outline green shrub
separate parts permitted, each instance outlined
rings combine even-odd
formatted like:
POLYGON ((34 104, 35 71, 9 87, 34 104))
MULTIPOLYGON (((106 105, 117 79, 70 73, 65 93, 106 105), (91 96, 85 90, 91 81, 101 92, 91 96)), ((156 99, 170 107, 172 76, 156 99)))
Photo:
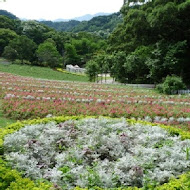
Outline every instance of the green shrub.
POLYGON ((183 82, 181 78, 182 77, 174 76, 167 76, 162 84, 157 85, 156 89, 161 93, 168 94, 175 94, 177 93, 177 89, 178 90, 186 89, 186 85, 183 82))
POLYGON ((171 179, 168 183, 163 184, 162 186, 158 186, 158 187, 154 189, 156 190, 189 190, 190 188, 190 173, 187 173, 182 175, 178 178, 180 179, 174 179, 176 178, 171 179))
POLYGON ((52 185, 49 183, 45 183, 38 181, 40 182, 35 182, 27 178, 22 178, 21 174, 17 171, 10 168, 6 162, 1 158, 0 159, 0 190, 48 190, 52 188, 52 185))
POLYGON ((22 60, 24 61, 17 59, 13 61, 13 64, 22 65, 20 64, 31 65, 31 62, 27 60, 22 60))

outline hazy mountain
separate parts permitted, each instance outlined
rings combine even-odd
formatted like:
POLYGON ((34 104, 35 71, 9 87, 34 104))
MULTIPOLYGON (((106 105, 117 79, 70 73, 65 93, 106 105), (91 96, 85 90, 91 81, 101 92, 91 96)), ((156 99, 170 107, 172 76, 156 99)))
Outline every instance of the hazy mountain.
POLYGON ((78 17, 77 17, 70 19, 57 19, 53 21, 55 22, 70 21, 70 20, 83 21, 88 21, 92 19, 93 17, 102 16, 109 15, 113 13, 106 13, 100 12, 102 13, 98 13, 91 15, 93 14, 88 14, 78 17))
MULTIPOLYGON (((91 19, 87 21, 80 21, 76 20, 64 21, 55 22, 49 21, 42 21, 40 22, 48 26, 57 30, 57 31, 74 32, 82 32, 80 31, 88 32, 92 32, 98 34, 99 34, 102 36, 106 36, 111 32, 112 32, 115 27, 120 23, 122 22, 122 17, 120 13, 118 12, 119 13, 108 14, 110 15, 99 16, 95 16, 91 19)), ((95 15, 99 15, 101 13, 99 13, 95 15)), ((91 18, 87 16, 86 16, 86 18, 91 18)))
POLYGON ((18 19, 15 15, 5 10, 0 10, 0 15, 6 16, 12 19, 18 19))

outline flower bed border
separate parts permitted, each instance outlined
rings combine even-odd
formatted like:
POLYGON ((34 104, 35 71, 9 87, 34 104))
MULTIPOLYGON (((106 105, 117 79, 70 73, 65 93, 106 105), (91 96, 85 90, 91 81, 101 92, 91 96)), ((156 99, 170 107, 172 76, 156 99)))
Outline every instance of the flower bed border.
MULTIPOLYGON (((82 116, 62 116, 49 118, 39 119, 28 120, 20 122, 21 121, 19 121, 4 128, 0 128, 0 190, 4 190, 6 186, 6 190, 16 190, 16 186, 20 188, 22 186, 27 190, 50 190, 56 189, 56 187, 54 188, 50 183, 41 181, 35 182, 27 178, 22 178, 20 173, 17 171, 10 168, 5 160, 3 160, 3 140, 6 135, 13 133, 20 129, 26 125, 38 124, 42 124, 54 121, 57 123, 63 122, 67 120, 77 120, 85 118, 101 118, 101 115, 100 117, 94 116, 84 116, 80 115, 82 116)), ((187 190, 190 189, 190 171, 183 174, 181 175, 177 178, 172 178, 169 182, 155 188, 154 188, 150 185, 147 186, 146 189, 164 190, 181 189, 187 190)), ((181 140, 190 139, 190 132, 186 132, 181 129, 177 129, 173 127, 164 125, 162 124, 156 124, 144 121, 137 121, 133 119, 126 119, 128 123, 133 124, 141 124, 154 126, 158 126, 166 130, 172 135, 179 135, 181 136, 181 140)), ((125 188, 113 188, 109 190, 132 190, 145 189, 143 188, 132 187, 129 187, 125 188)), ((76 187, 75 190, 88 190, 88 188, 82 188, 76 187)), ((104 189, 97 187, 92 188, 95 190, 102 190, 104 189)), ((109 118, 111 117, 107 117, 105 118, 109 118)))

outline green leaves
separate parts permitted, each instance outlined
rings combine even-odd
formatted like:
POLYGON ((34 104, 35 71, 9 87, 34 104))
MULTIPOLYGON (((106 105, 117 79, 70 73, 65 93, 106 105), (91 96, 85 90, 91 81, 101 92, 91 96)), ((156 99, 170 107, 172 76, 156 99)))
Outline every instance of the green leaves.
POLYGON ((55 67, 60 65, 61 63, 61 57, 59 53, 56 48, 55 44, 49 41, 45 41, 44 43, 40 44, 36 52, 38 59, 42 64, 43 65, 55 68, 55 67))

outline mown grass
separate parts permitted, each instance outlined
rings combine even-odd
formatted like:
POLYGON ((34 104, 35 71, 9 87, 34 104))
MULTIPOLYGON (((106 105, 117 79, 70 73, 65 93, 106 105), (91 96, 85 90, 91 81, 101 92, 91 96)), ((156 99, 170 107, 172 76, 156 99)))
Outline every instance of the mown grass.
POLYGON ((10 65, 5 64, 1 64, 1 60, 2 61, 0 58, 0 72, 6 72, 22 76, 32 77, 37 78, 47 79, 56 80, 76 81, 83 82, 88 82, 88 77, 86 76, 80 76, 69 73, 62 73, 54 70, 50 68, 44 67, 32 66, 24 65, 8 64, 10 65))

